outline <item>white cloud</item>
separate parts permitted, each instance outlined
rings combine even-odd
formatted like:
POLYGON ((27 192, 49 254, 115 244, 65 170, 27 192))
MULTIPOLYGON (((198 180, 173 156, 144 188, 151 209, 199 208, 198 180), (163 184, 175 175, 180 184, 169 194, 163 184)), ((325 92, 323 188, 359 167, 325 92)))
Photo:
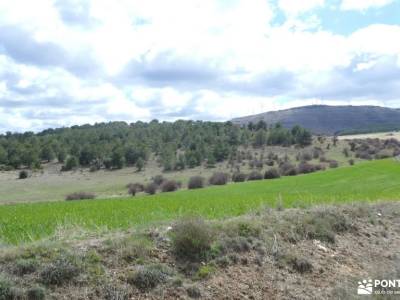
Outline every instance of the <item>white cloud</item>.
MULTIPOLYGON (((324 0, 279 0, 278 6, 285 14, 286 18, 279 26, 274 23, 276 7, 270 0, 238 0, 234 1, 204 0, 139 1, 135 0, 38 0, 33 4, 20 0, 0 1, 0 131, 10 128, 18 130, 51 126, 112 120, 149 120, 155 118, 170 120, 181 118, 224 120, 241 115, 305 104, 324 103, 389 103, 394 106, 400 93, 400 25, 371 24, 347 35, 324 30, 317 10, 327 5, 324 0)), ((373 1, 369 0, 358 1, 344 0, 340 6, 344 9, 362 9, 387 4, 388 0, 373 1)))
POLYGON ((342 10, 355 10, 364 11, 370 8, 377 8, 385 6, 393 2, 395 0, 343 0, 340 6, 342 10))
POLYGON ((295 16, 315 9, 324 6, 325 2, 324 0, 279 0, 278 5, 280 9, 284 11, 287 15, 291 16, 295 16))

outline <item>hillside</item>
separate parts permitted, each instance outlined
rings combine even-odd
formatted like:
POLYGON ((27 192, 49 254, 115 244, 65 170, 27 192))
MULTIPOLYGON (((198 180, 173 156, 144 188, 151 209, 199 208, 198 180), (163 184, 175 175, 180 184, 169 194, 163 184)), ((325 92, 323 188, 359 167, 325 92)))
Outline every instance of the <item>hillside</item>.
MULTIPOLYGON (((399 278, 398 251, 400 244, 400 203, 396 200, 399 196, 400 163, 394 159, 384 159, 303 175, 261 180, 151 195, 140 194, 134 197, 95 200, 31 203, 0 206, 0 299, 160 299, 297 299, 300 294, 302 299, 354 299, 358 281, 363 278, 399 278)), ((379 286, 374 288, 374 292, 381 292, 379 286)), ((388 294, 395 291, 384 289, 388 294)))
POLYGON ((285 127, 291 127, 295 125, 299 125, 317 134, 326 134, 331 135, 336 134, 357 133, 361 133, 396 130, 400 129, 400 110, 389 108, 373 106, 339 106, 313 105, 278 111, 274 111, 233 119, 232 122, 236 124, 246 124, 250 122, 256 123, 262 119, 268 124, 280 123, 285 127))

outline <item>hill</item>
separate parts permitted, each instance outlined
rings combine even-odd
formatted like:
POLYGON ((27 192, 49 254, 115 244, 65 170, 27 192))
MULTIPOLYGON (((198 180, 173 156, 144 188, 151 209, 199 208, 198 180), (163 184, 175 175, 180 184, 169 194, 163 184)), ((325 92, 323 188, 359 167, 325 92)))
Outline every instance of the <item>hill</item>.
POLYGON ((256 123, 261 120, 269 124, 281 123, 285 127, 291 127, 295 125, 299 125, 317 134, 325 134, 329 135, 338 134, 363 133, 383 131, 400 130, 400 110, 396 109, 374 106, 340 106, 312 105, 284 110, 274 111, 248 116, 233 119, 232 122, 236 124, 246 124, 251 122, 256 123))

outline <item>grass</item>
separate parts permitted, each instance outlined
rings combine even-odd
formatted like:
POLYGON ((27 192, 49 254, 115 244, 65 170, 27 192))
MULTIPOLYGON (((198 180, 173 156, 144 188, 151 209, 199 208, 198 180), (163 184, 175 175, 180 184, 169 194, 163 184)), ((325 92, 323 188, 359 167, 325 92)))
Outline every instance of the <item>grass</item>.
POLYGON ((53 235, 59 227, 77 226, 94 230, 103 226, 110 230, 128 228, 134 226, 145 225, 155 222, 171 220, 184 215, 193 214, 212 219, 222 218, 240 215, 258 208, 263 205, 274 206, 282 199, 284 207, 291 207, 301 205, 310 205, 322 203, 339 203, 355 201, 395 200, 400 198, 400 164, 393 159, 360 163, 352 167, 345 167, 312 174, 293 177, 285 177, 274 180, 266 180, 232 184, 225 186, 215 186, 197 190, 182 190, 177 192, 157 194, 153 196, 141 196, 133 198, 120 198, 104 200, 97 200, 66 202, 54 202, 32 203, 0 206, 0 236, 3 242, 14 244, 39 239, 53 235))

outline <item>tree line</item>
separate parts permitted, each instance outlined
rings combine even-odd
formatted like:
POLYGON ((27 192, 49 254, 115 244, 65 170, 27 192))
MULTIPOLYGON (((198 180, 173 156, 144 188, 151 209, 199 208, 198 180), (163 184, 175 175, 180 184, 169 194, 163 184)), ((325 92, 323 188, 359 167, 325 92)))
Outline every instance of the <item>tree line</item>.
POLYGON ((174 122, 161 122, 154 120, 147 123, 141 121, 129 124, 124 122, 99 123, 94 125, 85 125, 54 129, 48 129, 38 133, 29 132, 21 133, 8 133, 0 135, 0 166, 5 169, 28 167, 33 168, 40 168, 42 164, 56 160, 63 165, 63 170, 70 170, 79 166, 92 168, 94 170, 102 168, 113 169, 119 169, 125 166, 136 166, 140 171, 153 154, 165 170, 170 170, 196 167, 204 163, 211 166, 217 162, 223 161, 235 155, 238 146, 247 146, 262 147, 266 145, 277 145, 288 146, 296 144, 303 146, 310 145, 312 138, 310 132, 298 126, 288 129, 278 124, 269 125, 262 121, 241 126, 235 125, 230 122, 211 122, 178 120, 174 122))

